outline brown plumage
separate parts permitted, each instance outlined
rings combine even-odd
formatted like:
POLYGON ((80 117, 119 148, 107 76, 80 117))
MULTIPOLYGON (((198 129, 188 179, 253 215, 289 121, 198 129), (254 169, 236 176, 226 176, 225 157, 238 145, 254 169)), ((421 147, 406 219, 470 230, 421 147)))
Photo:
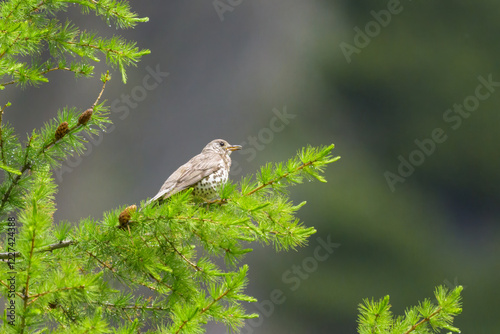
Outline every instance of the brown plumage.
POLYGON ((227 181, 231 163, 230 153, 233 151, 241 149, 240 145, 230 145, 227 141, 220 139, 216 139, 207 144, 200 154, 197 155, 176 170, 165 182, 159 191, 149 202, 158 201, 162 201, 175 194, 190 187, 194 188, 194 195, 205 200, 210 200, 217 196, 217 191, 219 186, 227 181))

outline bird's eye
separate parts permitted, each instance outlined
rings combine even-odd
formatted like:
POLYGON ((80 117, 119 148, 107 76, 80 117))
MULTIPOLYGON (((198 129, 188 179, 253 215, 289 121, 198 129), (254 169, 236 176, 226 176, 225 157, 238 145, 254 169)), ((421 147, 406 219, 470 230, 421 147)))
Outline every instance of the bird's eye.
POLYGON ((219 141, 219 143, 222 148, 225 144, 225 143, 221 141, 220 143, 219 141))

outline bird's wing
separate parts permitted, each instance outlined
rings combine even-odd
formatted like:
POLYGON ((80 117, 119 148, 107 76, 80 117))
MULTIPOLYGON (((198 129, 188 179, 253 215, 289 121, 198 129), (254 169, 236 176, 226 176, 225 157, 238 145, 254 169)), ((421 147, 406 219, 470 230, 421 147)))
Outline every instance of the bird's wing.
POLYGON ((212 157, 208 157, 204 154, 199 154, 194 157, 185 164, 178 168, 165 182, 159 191, 150 201, 151 202, 160 199, 165 199, 197 183, 202 179, 215 172, 221 167, 221 159, 215 159, 212 157))

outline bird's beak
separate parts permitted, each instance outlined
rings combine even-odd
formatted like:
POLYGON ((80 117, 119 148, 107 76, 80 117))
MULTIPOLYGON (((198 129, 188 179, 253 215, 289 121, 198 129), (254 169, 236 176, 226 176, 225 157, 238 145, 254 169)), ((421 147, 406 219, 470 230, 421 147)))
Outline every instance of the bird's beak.
POLYGON ((228 146, 227 149, 228 151, 232 151, 241 150, 242 148, 242 146, 238 145, 230 145, 232 146, 228 146))

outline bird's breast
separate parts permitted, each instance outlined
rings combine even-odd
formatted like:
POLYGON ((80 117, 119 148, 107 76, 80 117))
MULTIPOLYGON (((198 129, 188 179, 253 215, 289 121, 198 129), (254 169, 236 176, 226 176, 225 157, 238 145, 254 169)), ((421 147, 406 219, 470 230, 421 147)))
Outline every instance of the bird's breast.
POLYGON ((198 182, 193 186, 194 190, 194 195, 209 200, 217 197, 217 193, 220 186, 226 183, 228 179, 228 169, 221 165, 219 169, 215 172, 209 175, 198 182))

